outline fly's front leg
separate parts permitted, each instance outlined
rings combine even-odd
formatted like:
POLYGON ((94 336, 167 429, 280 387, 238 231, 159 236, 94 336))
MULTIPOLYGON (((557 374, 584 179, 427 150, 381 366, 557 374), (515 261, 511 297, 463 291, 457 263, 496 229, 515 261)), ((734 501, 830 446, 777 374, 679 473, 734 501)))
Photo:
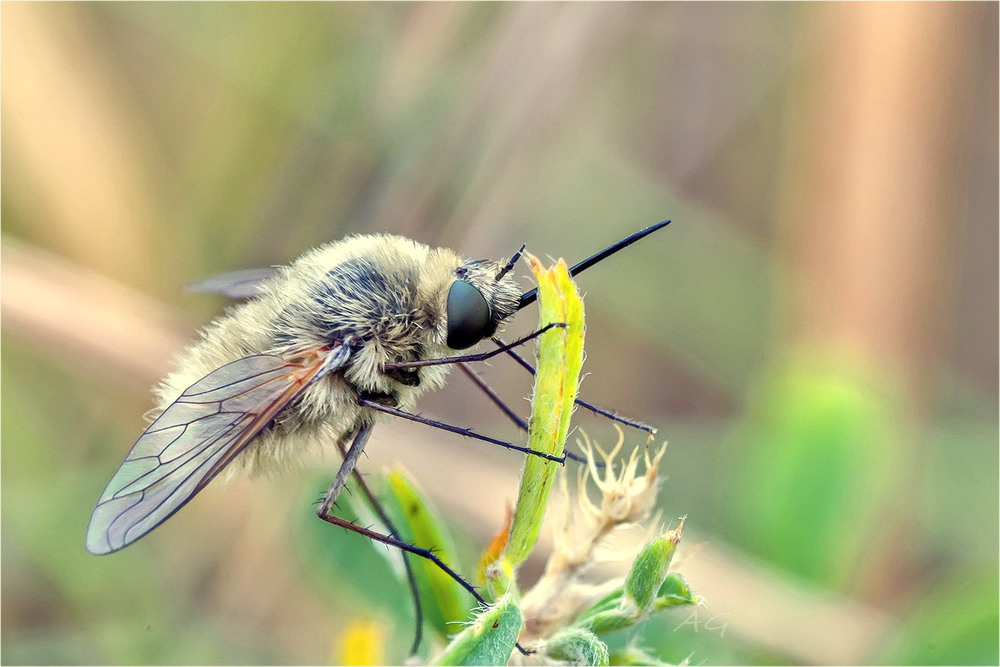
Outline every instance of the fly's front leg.
POLYGON ((565 328, 566 323, 550 323, 542 328, 499 349, 483 353, 433 359, 411 361, 386 364, 382 367, 382 371, 387 373, 399 370, 439 365, 455 364, 463 362, 485 361, 536 338, 542 334, 554 328, 565 328))
POLYGON ((427 418, 363 398, 358 398, 359 405, 381 412, 457 434, 486 442, 508 449, 540 457, 550 461, 565 464, 566 456, 557 456, 517 445, 477 433, 468 428, 459 427, 427 418))

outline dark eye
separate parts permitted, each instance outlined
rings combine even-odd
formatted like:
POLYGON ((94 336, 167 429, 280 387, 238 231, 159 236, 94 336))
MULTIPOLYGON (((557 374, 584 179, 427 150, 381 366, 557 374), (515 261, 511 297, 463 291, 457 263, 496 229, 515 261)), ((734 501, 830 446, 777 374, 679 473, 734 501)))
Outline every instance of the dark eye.
POLYGON ((491 327, 491 315, 488 303, 479 290, 466 281, 456 280, 450 287, 447 304, 447 346, 459 350, 468 348, 481 341, 488 333, 491 327))

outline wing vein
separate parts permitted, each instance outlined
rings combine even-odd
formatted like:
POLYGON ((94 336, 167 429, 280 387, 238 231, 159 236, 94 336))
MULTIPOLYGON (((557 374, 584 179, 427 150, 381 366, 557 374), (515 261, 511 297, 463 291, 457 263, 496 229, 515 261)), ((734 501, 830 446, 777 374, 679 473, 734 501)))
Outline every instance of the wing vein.
POLYGON ((223 365, 196 382, 167 407, 139 438, 103 493, 92 515, 87 537, 87 548, 94 553, 106 553, 120 549, 149 532, 183 506, 236 457, 284 410, 288 408, 303 391, 320 377, 347 364, 352 349, 342 345, 332 349, 319 347, 296 351, 294 362, 277 355, 253 355, 223 365))

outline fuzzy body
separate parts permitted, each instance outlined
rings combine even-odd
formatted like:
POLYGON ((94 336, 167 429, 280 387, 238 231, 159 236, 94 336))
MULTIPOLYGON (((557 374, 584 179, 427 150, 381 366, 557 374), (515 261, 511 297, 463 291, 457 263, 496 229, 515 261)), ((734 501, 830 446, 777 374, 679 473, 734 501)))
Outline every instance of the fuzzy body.
POLYGON ((453 356, 457 353, 446 346, 446 307, 449 288, 457 278, 475 285, 491 306, 498 327, 515 311, 520 289, 508 276, 495 281, 500 262, 465 260, 449 249, 434 249, 403 237, 384 235, 357 235, 315 248, 261 284, 256 297, 232 307, 201 330, 200 337, 176 361, 177 368, 155 390, 159 402, 153 416, 164 410, 189 386, 224 364, 258 353, 288 356, 298 350, 318 345, 333 346, 351 336, 362 341, 347 364, 313 383, 246 447, 229 468, 256 474, 292 462, 316 443, 335 441, 382 414, 358 405, 357 398, 364 395, 410 412, 421 394, 443 384, 449 367, 445 365, 383 373, 383 364, 453 356))

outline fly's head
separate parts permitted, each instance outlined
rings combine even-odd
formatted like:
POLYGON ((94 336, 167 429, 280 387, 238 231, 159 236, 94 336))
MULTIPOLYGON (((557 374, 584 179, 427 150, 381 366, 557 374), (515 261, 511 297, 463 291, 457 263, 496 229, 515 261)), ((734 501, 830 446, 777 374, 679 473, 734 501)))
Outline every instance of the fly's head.
POLYGON ((509 274, 520 253, 505 263, 490 260, 465 260, 455 271, 455 279, 449 289, 447 299, 447 347, 456 350, 466 349, 495 334, 498 330, 519 308, 520 289, 509 274))

